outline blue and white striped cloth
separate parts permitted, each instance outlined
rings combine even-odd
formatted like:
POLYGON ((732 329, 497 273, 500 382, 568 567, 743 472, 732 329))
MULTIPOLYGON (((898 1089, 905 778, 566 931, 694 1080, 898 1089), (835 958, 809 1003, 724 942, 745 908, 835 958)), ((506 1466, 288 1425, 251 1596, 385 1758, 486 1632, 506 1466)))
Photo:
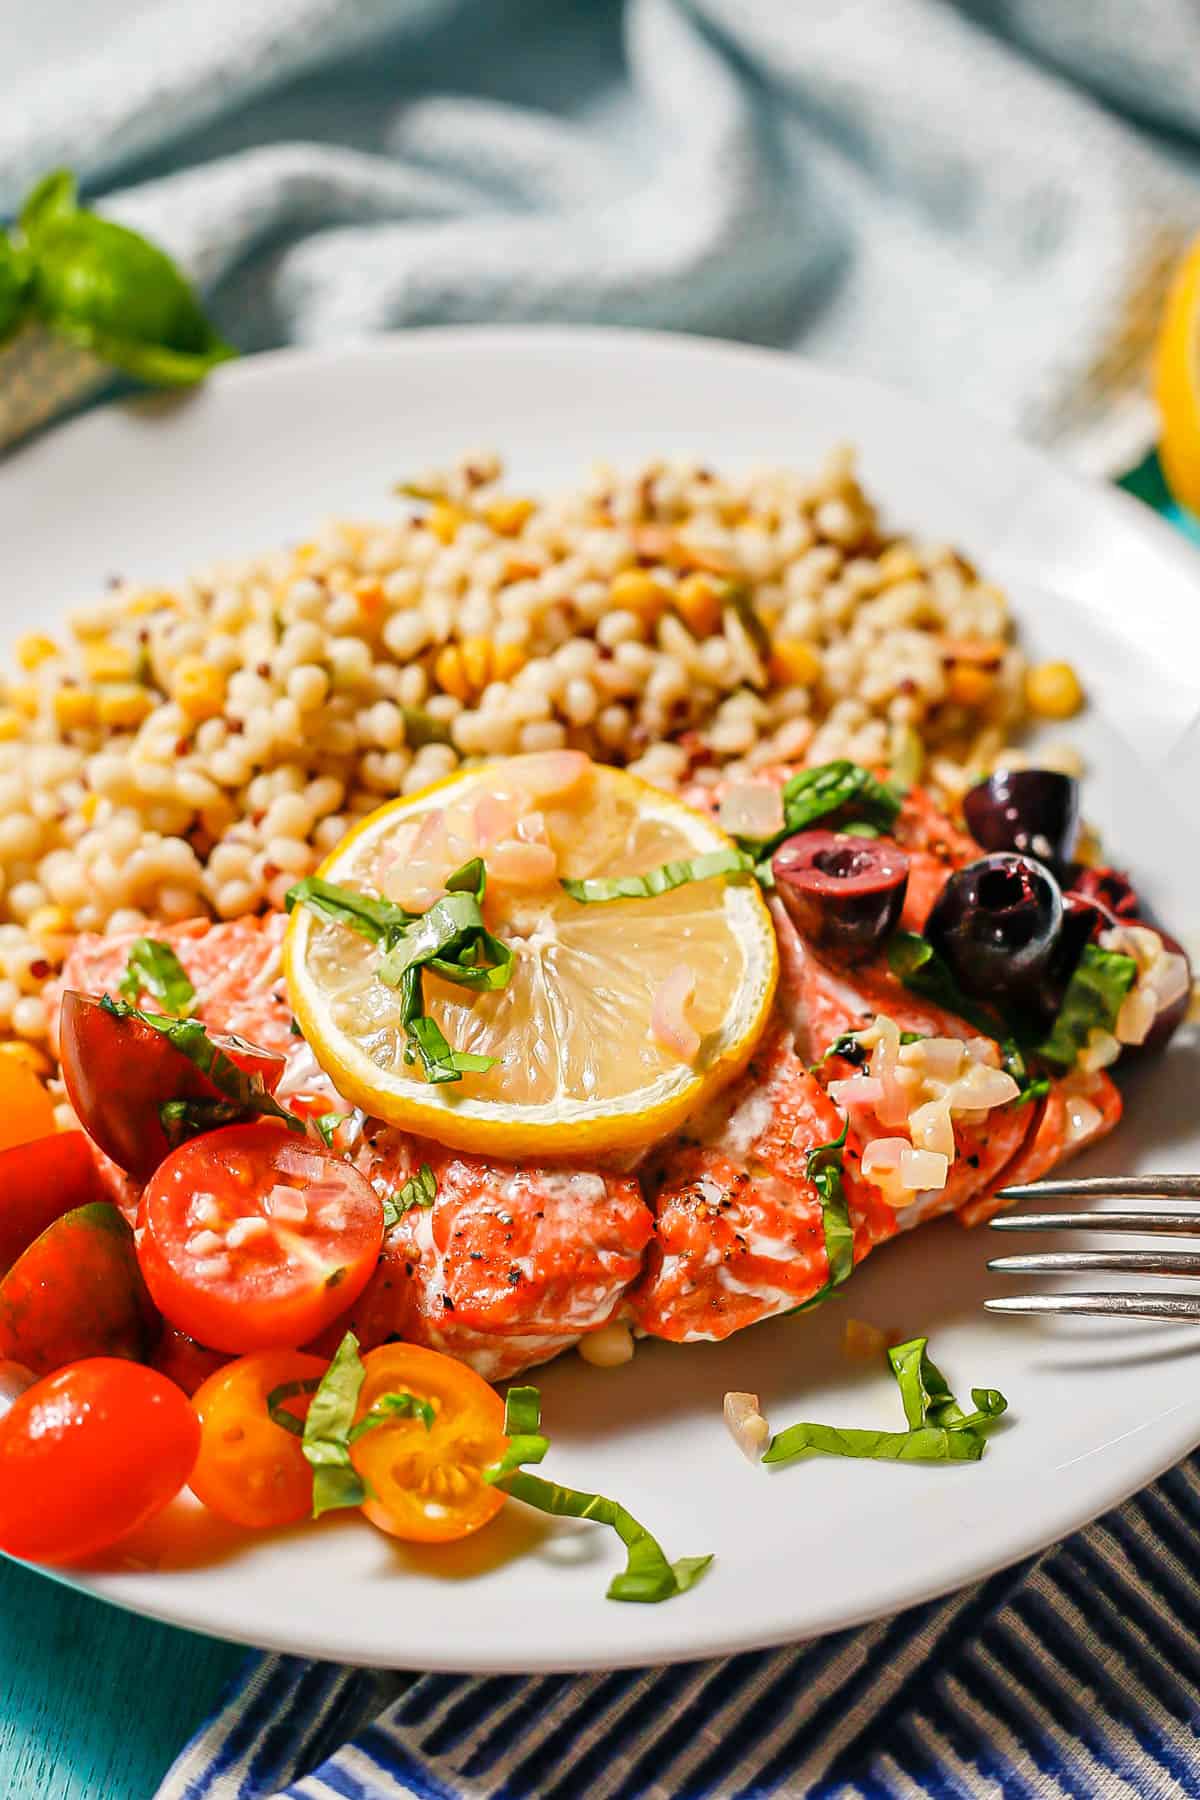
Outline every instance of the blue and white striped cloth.
POLYGON ((168 1775, 157 1800, 564 1800, 770 1800, 842 1796, 873 1800, 934 1795, 959 1800, 1116 1800, 1200 1796, 1200 1457, 1059 1546, 974 1588, 872 1625, 804 1645, 713 1662, 584 1676, 482 1677, 374 1673, 280 1657, 254 1658, 168 1775))

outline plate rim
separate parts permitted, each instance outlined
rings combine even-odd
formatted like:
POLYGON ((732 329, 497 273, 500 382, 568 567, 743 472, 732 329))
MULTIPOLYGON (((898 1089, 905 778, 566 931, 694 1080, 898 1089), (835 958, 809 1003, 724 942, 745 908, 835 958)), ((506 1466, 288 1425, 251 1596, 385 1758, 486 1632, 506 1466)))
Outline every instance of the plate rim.
MULTIPOLYGON (((941 425, 957 434, 972 428, 1022 462, 1027 472, 1094 511, 1097 506, 1190 581, 1200 583, 1200 550, 1135 496, 1057 462, 1049 451, 1023 442, 989 420, 865 376, 824 365, 797 353, 690 334, 627 328, 547 325, 430 325, 334 344, 288 347, 247 357, 217 369, 207 384, 215 400, 230 389, 265 388, 318 367, 330 372, 351 362, 409 358, 427 349, 527 355, 619 356, 630 350, 683 362, 700 358, 780 373, 877 404, 900 405, 926 421, 931 431, 941 425)), ((1179 1402, 1143 1424, 1153 1440, 1136 1474, 1100 1482, 1086 1512, 1066 1499, 1044 1529, 1015 1546, 1010 1533, 993 1557, 966 1549, 954 1561, 954 1574, 896 1583, 886 1600, 828 1617, 804 1629, 806 1639, 865 1624, 957 1591, 1041 1552, 1068 1533, 1083 1528, 1161 1476, 1195 1445, 1186 1404, 1179 1402)), ((665 1646, 631 1648, 628 1655, 602 1651, 589 1658, 529 1654, 471 1658, 426 1649, 419 1665, 429 1671, 528 1674, 606 1670, 700 1660, 796 1642, 795 1628, 775 1626, 761 1631, 709 1632, 680 1649, 670 1628, 654 1633, 665 1646)), ((302 1647, 295 1634, 237 1631, 197 1615, 190 1605, 172 1608, 111 1590, 128 1578, 38 1568, 54 1581, 143 1616, 229 1642, 375 1667, 406 1667, 325 1639, 318 1627, 302 1647)), ((175 408, 192 396, 136 395, 111 401, 38 434, 32 442, 43 454, 70 441, 79 454, 87 454, 89 437, 102 437, 117 414, 152 419, 169 430, 175 408)))

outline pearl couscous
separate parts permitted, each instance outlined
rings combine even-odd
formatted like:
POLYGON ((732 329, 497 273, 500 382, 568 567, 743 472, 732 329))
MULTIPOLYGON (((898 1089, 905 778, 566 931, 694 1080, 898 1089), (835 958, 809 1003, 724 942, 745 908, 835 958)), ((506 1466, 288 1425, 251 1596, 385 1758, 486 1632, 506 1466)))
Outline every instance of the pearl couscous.
MULTIPOLYGON (((123 580, 71 616, 61 640, 33 633, 20 641, 0 699, 0 1035, 38 1045, 48 1033, 41 991, 77 933, 208 914, 223 919, 282 904, 284 892, 335 846, 356 817, 449 773, 462 759, 573 747, 632 768, 664 788, 780 761, 848 756, 872 765, 901 759, 935 788, 960 792, 969 771, 988 765, 1042 693, 1014 645, 1006 597, 952 550, 888 536, 843 451, 812 478, 777 469, 726 479, 697 464, 657 462, 624 476, 604 467, 566 495, 544 500, 502 490, 499 460, 479 455, 403 486, 397 516, 385 523, 332 522, 307 543, 201 574, 168 591, 123 580)), ((1046 707, 1062 716, 1061 675, 1046 707)))

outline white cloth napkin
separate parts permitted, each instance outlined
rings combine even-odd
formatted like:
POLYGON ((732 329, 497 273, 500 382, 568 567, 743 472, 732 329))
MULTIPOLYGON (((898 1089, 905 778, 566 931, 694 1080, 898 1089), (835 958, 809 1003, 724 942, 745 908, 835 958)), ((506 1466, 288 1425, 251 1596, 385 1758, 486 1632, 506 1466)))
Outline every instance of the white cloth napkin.
POLYGON ((205 287, 224 332, 244 349, 336 339, 422 322, 552 319, 659 325, 788 345, 981 412, 1100 471, 1131 462, 1152 437, 1145 362, 1166 273, 1200 222, 1200 176, 1190 159, 1200 128, 1200 13, 1191 0, 658 0, 168 0, 93 0, 85 29, 76 0, 41 0, 16 55, 0 59, 0 213, 51 165, 69 163, 99 207, 161 240, 205 287))

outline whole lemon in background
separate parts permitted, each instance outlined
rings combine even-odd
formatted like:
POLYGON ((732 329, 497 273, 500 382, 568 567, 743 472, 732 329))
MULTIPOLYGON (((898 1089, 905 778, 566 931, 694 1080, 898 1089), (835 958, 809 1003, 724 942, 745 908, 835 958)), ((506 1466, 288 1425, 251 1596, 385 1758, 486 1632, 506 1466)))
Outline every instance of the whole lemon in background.
POLYGON ((1200 239, 1178 267, 1169 290, 1157 341, 1154 366, 1155 393, 1161 421, 1159 456, 1166 481, 1176 501, 1200 516, 1200 287, 1200 239))

